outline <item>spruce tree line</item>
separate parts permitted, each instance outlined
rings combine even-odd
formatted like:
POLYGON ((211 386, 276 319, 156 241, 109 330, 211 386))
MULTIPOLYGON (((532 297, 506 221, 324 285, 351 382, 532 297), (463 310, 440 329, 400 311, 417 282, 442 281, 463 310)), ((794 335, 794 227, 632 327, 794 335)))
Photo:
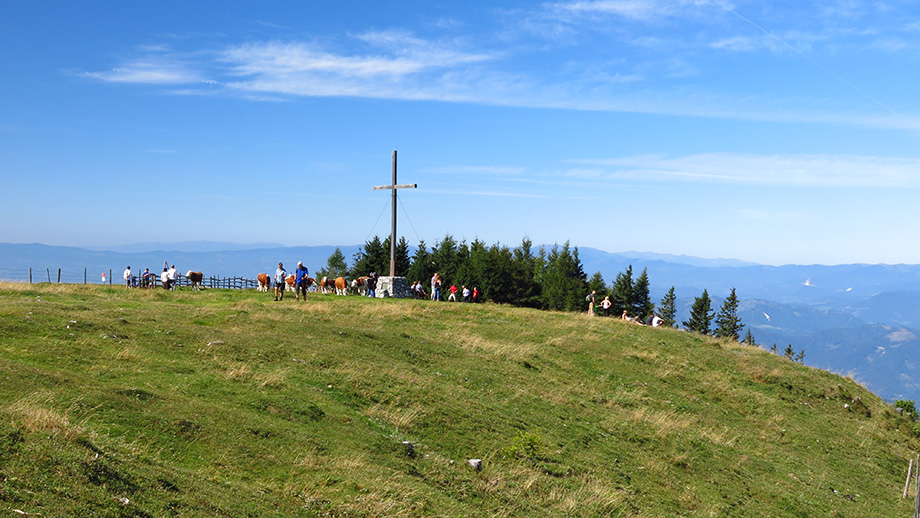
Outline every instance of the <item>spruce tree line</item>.
MULTIPOLYGON (((618 317, 624 312, 642 322, 655 311, 667 327, 676 327, 676 294, 673 285, 657 306, 650 300, 648 272, 645 268, 634 280, 632 264, 619 274, 611 285, 606 284, 599 271, 588 280, 579 258, 578 248, 566 243, 546 249, 542 247, 535 251, 532 243, 526 236, 519 246, 512 249, 501 244, 488 245, 477 239, 468 244, 448 235, 430 247, 423 240, 410 258, 409 246, 404 237, 396 243, 396 275, 406 277, 409 282, 421 282, 427 287, 436 271, 442 278, 441 298, 446 299, 450 285, 478 287, 484 300, 526 307, 566 311, 582 311, 586 309, 585 295, 595 291, 597 306, 607 296, 612 302, 611 315, 618 317)), ((694 300, 689 318, 681 324, 687 329, 701 334, 740 340, 743 325, 737 311, 739 303, 734 287, 717 315, 712 311, 712 302, 706 290, 694 300)), ((317 272, 318 276, 357 278, 376 271, 379 275, 389 275, 390 237, 383 240, 375 236, 353 257, 352 266, 348 269, 342 252, 337 248, 328 261, 326 267, 317 272)), ((745 341, 753 345, 753 337, 748 329, 745 341)))
MULTIPOLYGON (((532 242, 525 238, 519 246, 513 249, 499 244, 489 246, 477 239, 470 243, 455 240, 450 234, 430 247, 422 240, 413 255, 409 257, 409 248, 403 237, 397 244, 396 263, 396 275, 406 277, 409 282, 421 282, 427 287, 432 276, 437 272, 443 280, 441 294, 446 299, 449 285, 478 287, 483 300, 544 309, 581 310, 587 288, 586 277, 578 257, 578 250, 567 243, 534 251, 532 242)), ((353 259, 353 265, 345 274, 350 278, 364 276, 374 271, 381 275, 389 275, 389 238, 383 241, 376 237, 366 243, 353 259)))

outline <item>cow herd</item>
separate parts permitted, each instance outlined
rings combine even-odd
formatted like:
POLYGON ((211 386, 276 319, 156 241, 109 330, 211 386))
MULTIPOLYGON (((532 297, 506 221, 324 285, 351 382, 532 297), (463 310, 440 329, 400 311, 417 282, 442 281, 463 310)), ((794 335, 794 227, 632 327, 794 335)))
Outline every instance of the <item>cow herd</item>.
MULTIPOLYGON (((324 294, 333 293, 340 295, 348 295, 349 288, 354 292, 364 295, 366 291, 367 281, 367 277, 361 277, 352 281, 350 285, 344 277, 329 278, 324 276, 320 281, 310 277, 305 277, 306 288, 314 287, 314 289, 324 294)), ((202 286, 203 276, 202 272, 188 271, 185 276, 188 280, 191 286, 196 290, 200 290, 202 286)), ((272 279, 270 275, 266 273, 261 273, 257 275, 258 285, 257 291, 269 291, 272 283, 272 279)), ((290 275, 285 280, 285 291, 296 292, 295 279, 295 275, 290 275)))
MULTIPOLYGON (((304 281, 307 289, 312 287, 316 290, 324 294, 333 293, 337 295, 347 295, 349 286, 345 278, 341 277, 331 278, 324 276, 319 280, 306 276, 304 281)), ((260 273, 257 277, 259 286, 257 291, 270 291, 272 279, 270 275, 266 273, 260 273)), ((295 275, 291 275, 285 278, 285 291, 292 292, 296 292, 295 275)), ((364 276, 352 282, 351 286, 354 291, 364 295, 364 276)))

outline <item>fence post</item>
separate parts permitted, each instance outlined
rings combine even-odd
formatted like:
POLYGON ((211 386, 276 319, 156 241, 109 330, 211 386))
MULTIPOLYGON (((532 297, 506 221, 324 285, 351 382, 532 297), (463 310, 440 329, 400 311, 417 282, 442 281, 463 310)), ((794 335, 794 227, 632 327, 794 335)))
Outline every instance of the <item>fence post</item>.
POLYGON ((32 269, 30 266, 29 271, 29 283, 32 284, 32 269))
MULTIPOLYGON (((915 474, 915 489, 916 493, 915 502, 914 518, 920 517, 920 469, 915 474)), ((920 454, 915 458, 920 465, 920 454)))
POLYGON ((914 459, 910 459, 907 477, 906 479, 902 498, 908 498, 909 487, 911 476, 913 469, 913 465, 914 459))
POLYGON ((50 270, 49 268, 46 268, 46 272, 49 284, 51 283, 50 270))
POLYGON ((84 285, 88 284, 87 283, 87 269, 85 266, 84 271, 84 285))

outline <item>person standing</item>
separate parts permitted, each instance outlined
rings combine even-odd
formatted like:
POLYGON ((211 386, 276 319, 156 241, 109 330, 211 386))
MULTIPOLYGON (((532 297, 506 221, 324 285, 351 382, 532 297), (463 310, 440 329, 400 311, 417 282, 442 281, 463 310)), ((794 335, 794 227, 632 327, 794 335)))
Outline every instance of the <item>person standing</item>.
POLYGON ((168 270, 169 269, 164 266, 164 268, 160 277, 163 289, 166 291, 168 291, 170 287, 169 284, 168 270))
POLYGON ((436 271, 433 276, 431 280, 431 300, 435 301, 439 301, 440 297, 441 280, 439 275, 436 271))
POLYGON ((458 289, 456 285, 452 284, 450 287, 449 292, 448 301, 452 301, 456 302, 457 300, 456 296, 458 289))
POLYGON ((303 293, 304 302, 306 300, 308 272, 308 269, 299 261, 297 265, 297 269, 295 271, 295 297, 298 301, 300 298, 300 293, 303 293))
POLYGON ((376 272, 370 272, 367 278, 367 283, 366 296, 370 298, 376 298, 376 294, 377 276, 376 272))
POLYGON ((126 288, 130 288, 132 283, 131 280, 132 275, 131 268, 132 267, 128 266, 127 267, 123 274, 123 277, 126 282, 126 288))
POLYGON ((474 287, 472 294, 472 302, 474 303, 478 303, 479 301, 480 291, 479 293, 478 287, 474 287))
POLYGON ((462 287, 461 293, 462 291, 462 297, 461 302, 466 303, 470 302, 470 290, 464 284, 462 287))
POLYGON ((612 303, 609 298, 609 296, 605 296, 604 300, 602 301, 601 306, 603 311, 603 315, 606 317, 609 316, 610 308, 612 307, 612 303))
POLYGON ((178 274, 175 265, 171 265, 168 271, 169 289, 175 289, 175 285, 178 280, 178 274))
POLYGON ((588 307, 588 312, 589 316, 594 316, 595 300, 596 295, 596 291, 592 291, 586 298, 589 304, 588 307))
POLYGON ((283 300, 284 291, 286 282, 287 272, 285 271, 281 262, 279 262, 278 267, 275 273, 274 279, 275 283, 275 301, 283 300))

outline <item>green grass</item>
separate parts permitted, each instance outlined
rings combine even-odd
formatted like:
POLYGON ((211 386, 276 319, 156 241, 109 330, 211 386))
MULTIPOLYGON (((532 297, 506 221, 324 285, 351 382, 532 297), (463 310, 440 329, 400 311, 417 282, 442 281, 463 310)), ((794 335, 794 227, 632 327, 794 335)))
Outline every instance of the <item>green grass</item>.
POLYGON ((250 291, 161 292, 94 286, 5 284, 0 292, 0 515, 16 509, 45 516, 472 516, 578 516, 885 517, 910 515, 913 500, 901 498, 907 464, 920 447, 910 422, 850 379, 805 367, 760 350, 671 330, 645 328, 617 320, 508 307, 313 295, 305 303, 250 291), (481 473, 466 464, 472 458, 484 459, 481 473))

